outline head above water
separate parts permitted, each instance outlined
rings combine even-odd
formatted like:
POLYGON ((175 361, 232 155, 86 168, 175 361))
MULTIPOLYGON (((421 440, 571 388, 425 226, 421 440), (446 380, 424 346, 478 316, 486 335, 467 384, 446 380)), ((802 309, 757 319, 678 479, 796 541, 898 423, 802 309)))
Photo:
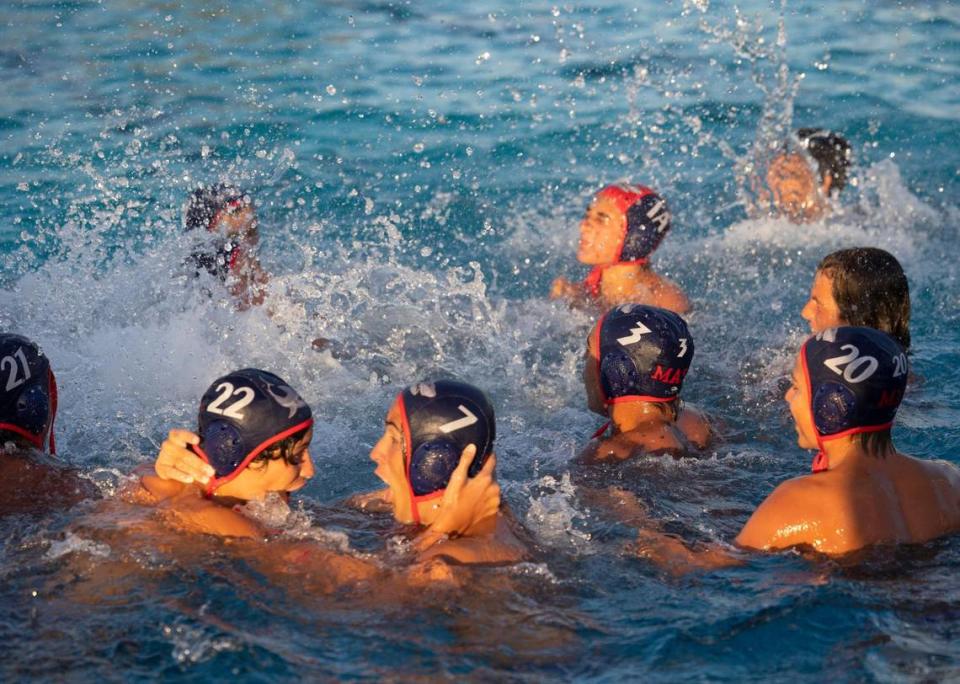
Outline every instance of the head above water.
POLYGON ((609 185, 597 193, 581 225, 581 239, 578 257, 584 264, 603 265, 625 262, 643 262, 656 249, 671 227, 671 215, 664 199, 651 189, 643 186, 621 185, 609 185))
POLYGON ((313 424, 311 409, 287 383, 276 375, 257 369, 242 369, 216 379, 202 397, 198 417, 198 432, 201 439, 200 444, 191 448, 214 469, 216 473, 207 486, 208 495, 236 478, 253 463, 282 459, 289 465, 300 466, 291 450, 310 430, 313 424))
POLYGON ((590 409, 604 415, 611 404, 632 401, 661 403, 672 402, 678 398, 694 354, 694 343, 684 320, 674 312, 651 306, 636 304, 626 304, 614 308, 600 319, 590 334, 584 372, 584 380, 590 409))
POLYGON ((47 358, 36 344, 21 335, 3 332, 0 336, 0 439, 55 453, 54 423, 57 406, 57 388, 54 376, 47 358))
POLYGON ((184 209, 183 228, 187 231, 199 229, 214 231, 224 228, 227 235, 241 234, 257 227, 254 212, 254 204, 250 196, 238 187, 222 183, 211 185, 204 185, 197 188, 192 192, 184 209))
POLYGON ((827 194, 835 194, 839 192, 846 186, 848 172, 851 164, 852 152, 850 144, 842 135, 825 129, 815 128, 802 128, 797 131, 797 138, 806 151, 817 163, 821 182, 826 188, 827 194))
MULTIPOLYGON (((889 431, 905 390, 909 368, 905 350, 890 336, 873 328, 844 326, 825 330, 809 338, 801 348, 794 373, 794 382, 800 384, 788 391, 787 399, 796 420, 802 446, 819 448, 818 460, 825 461, 824 442, 850 436, 875 434, 885 437, 880 449, 870 448, 868 452, 877 451, 882 454, 889 443, 889 431)), ((826 469, 825 462, 818 468, 815 461, 815 469, 826 469)))
POLYGON ((900 264, 894 256, 882 249, 871 247, 860 247, 839 250, 827 255, 818 265, 810 297, 801 314, 810 324, 812 332, 843 325, 875 328, 891 335, 905 348, 909 349, 911 342, 909 326, 911 311, 909 284, 900 264))
POLYGON ((387 458, 403 458, 401 463, 381 464, 387 482, 399 488, 404 498, 408 497, 413 522, 421 522, 418 506, 423 501, 442 496, 465 448, 472 443, 476 448, 476 454, 467 474, 472 478, 480 471, 492 452, 496 433, 495 412, 487 395, 477 387, 457 380, 439 380, 431 382, 420 382, 405 389, 397 396, 388 418, 388 430, 391 416, 399 422, 399 453, 372 455, 378 463, 387 458), (400 475, 392 483, 391 469, 400 475))

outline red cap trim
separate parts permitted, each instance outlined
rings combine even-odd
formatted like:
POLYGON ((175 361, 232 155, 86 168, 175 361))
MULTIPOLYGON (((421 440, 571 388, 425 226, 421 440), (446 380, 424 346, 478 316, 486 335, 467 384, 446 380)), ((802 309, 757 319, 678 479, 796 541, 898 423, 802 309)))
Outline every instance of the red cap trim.
POLYGON ((663 403, 675 401, 678 397, 671 397, 667 398, 642 395, 627 395, 610 399, 605 402, 607 405, 639 401, 663 403))
POLYGON ((31 433, 19 426, 8 423, 0 423, 0 429, 6 430, 17 434, 24 438, 35 447, 39 449, 43 449, 43 436, 31 433))
POLYGON ((400 413, 402 430, 404 439, 404 459, 405 479, 411 502, 411 513, 415 524, 420 524, 420 520, 419 511, 417 505, 417 496, 413 491, 410 471, 412 463, 412 440, 407 413, 403 399, 402 391, 397 397, 396 402, 400 413))
POLYGON ((51 411, 51 416, 49 428, 49 435, 48 440, 50 453, 56 456, 56 443, 54 430, 54 426, 58 405, 58 390, 56 381, 52 369, 49 369, 49 391, 51 411))
POLYGON ((604 435, 608 428, 612 425, 612 421, 607 421, 591 436, 591 440, 599 438, 604 435))
MULTIPOLYGON (((205 494, 208 498, 212 496, 216 489, 236 478, 251 462, 265 450, 274 444, 300 431, 310 427, 314 419, 310 418, 266 440, 249 453, 233 472, 221 478, 212 478, 208 483, 205 489, 205 494)), ((209 458, 199 445, 191 445, 192 450, 204 461, 210 465, 209 458)))

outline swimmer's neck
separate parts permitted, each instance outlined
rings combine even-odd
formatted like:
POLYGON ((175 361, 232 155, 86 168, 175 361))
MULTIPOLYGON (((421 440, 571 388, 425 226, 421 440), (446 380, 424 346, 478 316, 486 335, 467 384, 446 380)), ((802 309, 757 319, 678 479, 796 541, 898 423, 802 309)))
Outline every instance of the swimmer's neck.
POLYGON ((618 262, 601 266, 601 277, 604 283, 613 284, 625 280, 629 280, 634 278, 643 271, 649 270, 649 263, 646 259, 640 261, 618 262))
POLYGON ((671 424, 674 422, 668 412, 664 412, 661 407, 651 402, 639 400, 612 404, 609 407, 609 416, 615 433, 628 432, 645 428, 654 427, 671 424))
POLYGON ((848 468, 863 468, 872 469, 882 464, 888 459, 899 455, 893 446, 885 454, 876 456, 867 453, 858 442, 849 436, 823 442, 823 451, 827 457, 830 470, 835 470, 841 467, 848 468))

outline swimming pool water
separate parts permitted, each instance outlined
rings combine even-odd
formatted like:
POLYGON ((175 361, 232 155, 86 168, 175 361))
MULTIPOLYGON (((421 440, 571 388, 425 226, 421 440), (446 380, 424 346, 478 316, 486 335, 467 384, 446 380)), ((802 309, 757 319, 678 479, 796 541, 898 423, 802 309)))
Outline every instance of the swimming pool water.
POLYGON ((518 567, 483 570, 461 590, 325 594, 307 581, 267 579, 253 558, 213 540, 191 538, 137 543, 83 519, 83 511, 0 521, 0 678, 62 680, 420 678, 627 680, 900 680, 957 678, 960 546, 954 537, 911 549, 879 549, 849 563, 813 562, 791 553, 755 557, 742 567, 674 579, 628 553, 630 531, 589 506, 570 461, 600 422, 585 409, 578 365, 591 316, 545 300, 553 276, 582 273, 573 259, 577 224, 591 193, 608 181, 628 179, 660 188, 671 204, 675 225, 654 261, 692 295, 696 357, 683 393, 723 423, 723 439, 702 459, 632 462, 603 476, 636 492, 668 528, 690 540, 729 541, 772 486, 809 468, 776 387, 806 329, 799 316, 817 261, 834 248, 870 244, 893 251, 908 272, 913 296, 913 385, 893 434, 903 452, 960 461, 960 288, 957 263, 960 12, 953 2, 688 2, 563 4, 474 2, 192 3, 150 2, 10 2, 0 9, 0 200, 0 327, 34 337, 50 355, 62 389, 57 438, 64 456, 112 493, 123 474, 151 459, 168 427, 193 423, 198 398, 212 377, 241 365, 268 367, 300 389, 320 419, 313 446, 319 473, 300 497, 311 534, 363 553, 385 553, 383 539, 401 533, 390 521, 342 510, 337 499, 377 485, 367 455, 397 388, 428 375, 453 374, 483 385, 498 406, 498 470, 507 501, 535 540, 534 559, 518 567), (196 183, 230 179, 249 187, 259 205, 263 261, 271 272, 271 317, 207 299, 178 274, 187 245, 180 228, 181 205, 196 183), (785 130, 810 124, 837 128, 855 147, 856 181, 831 219, 801 228, 779 220, 747 218, 738 167, 785 130), (309 348, 318 334, 336 340, 339 358, 309 348))

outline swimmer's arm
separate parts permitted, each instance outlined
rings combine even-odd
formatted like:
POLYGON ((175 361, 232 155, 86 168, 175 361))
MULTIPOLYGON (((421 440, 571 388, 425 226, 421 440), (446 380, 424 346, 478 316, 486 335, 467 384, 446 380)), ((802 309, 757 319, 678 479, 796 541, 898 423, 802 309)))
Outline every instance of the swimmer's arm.
POLYGON ((385 488, 366 493, 358 494, 348 498, 344 503, 348 506, 366 511, 381 513, 392 511, 392 494, 389 488, 385 488))
POLYGON ((264 539, 267 535, 264 529, 259 526, 256 522, 229 508, 207 501, 195 506, 185 505, 180 502, 167 508, 169 519, 179 528, 189 532, 225 537, 257 539, 264 539))
POLYGON ((743 562, 723 545, 716 543, 706 543, 691 550, 680 537, 663 532, 656 521, 648 517, 647 509, 633 493, 617 487, 610 487, 605 490, 587 489, 582 494, 592 505, 602 507, 622 522, 637 528, 637 539, 631 550, 635 554, 652 562, 659 567, 675 575, 685 574, 697 570, 712 570, 739 565, 743 562))
POLYGON ((159 478, 187 484, 197 483, 206 484, 215 473, 213 468, 190 450, 187 445, 198 445, 200 440, 197 435, 187 430, 172 429, 163 443, 154 466, 154 470, 159 478))

